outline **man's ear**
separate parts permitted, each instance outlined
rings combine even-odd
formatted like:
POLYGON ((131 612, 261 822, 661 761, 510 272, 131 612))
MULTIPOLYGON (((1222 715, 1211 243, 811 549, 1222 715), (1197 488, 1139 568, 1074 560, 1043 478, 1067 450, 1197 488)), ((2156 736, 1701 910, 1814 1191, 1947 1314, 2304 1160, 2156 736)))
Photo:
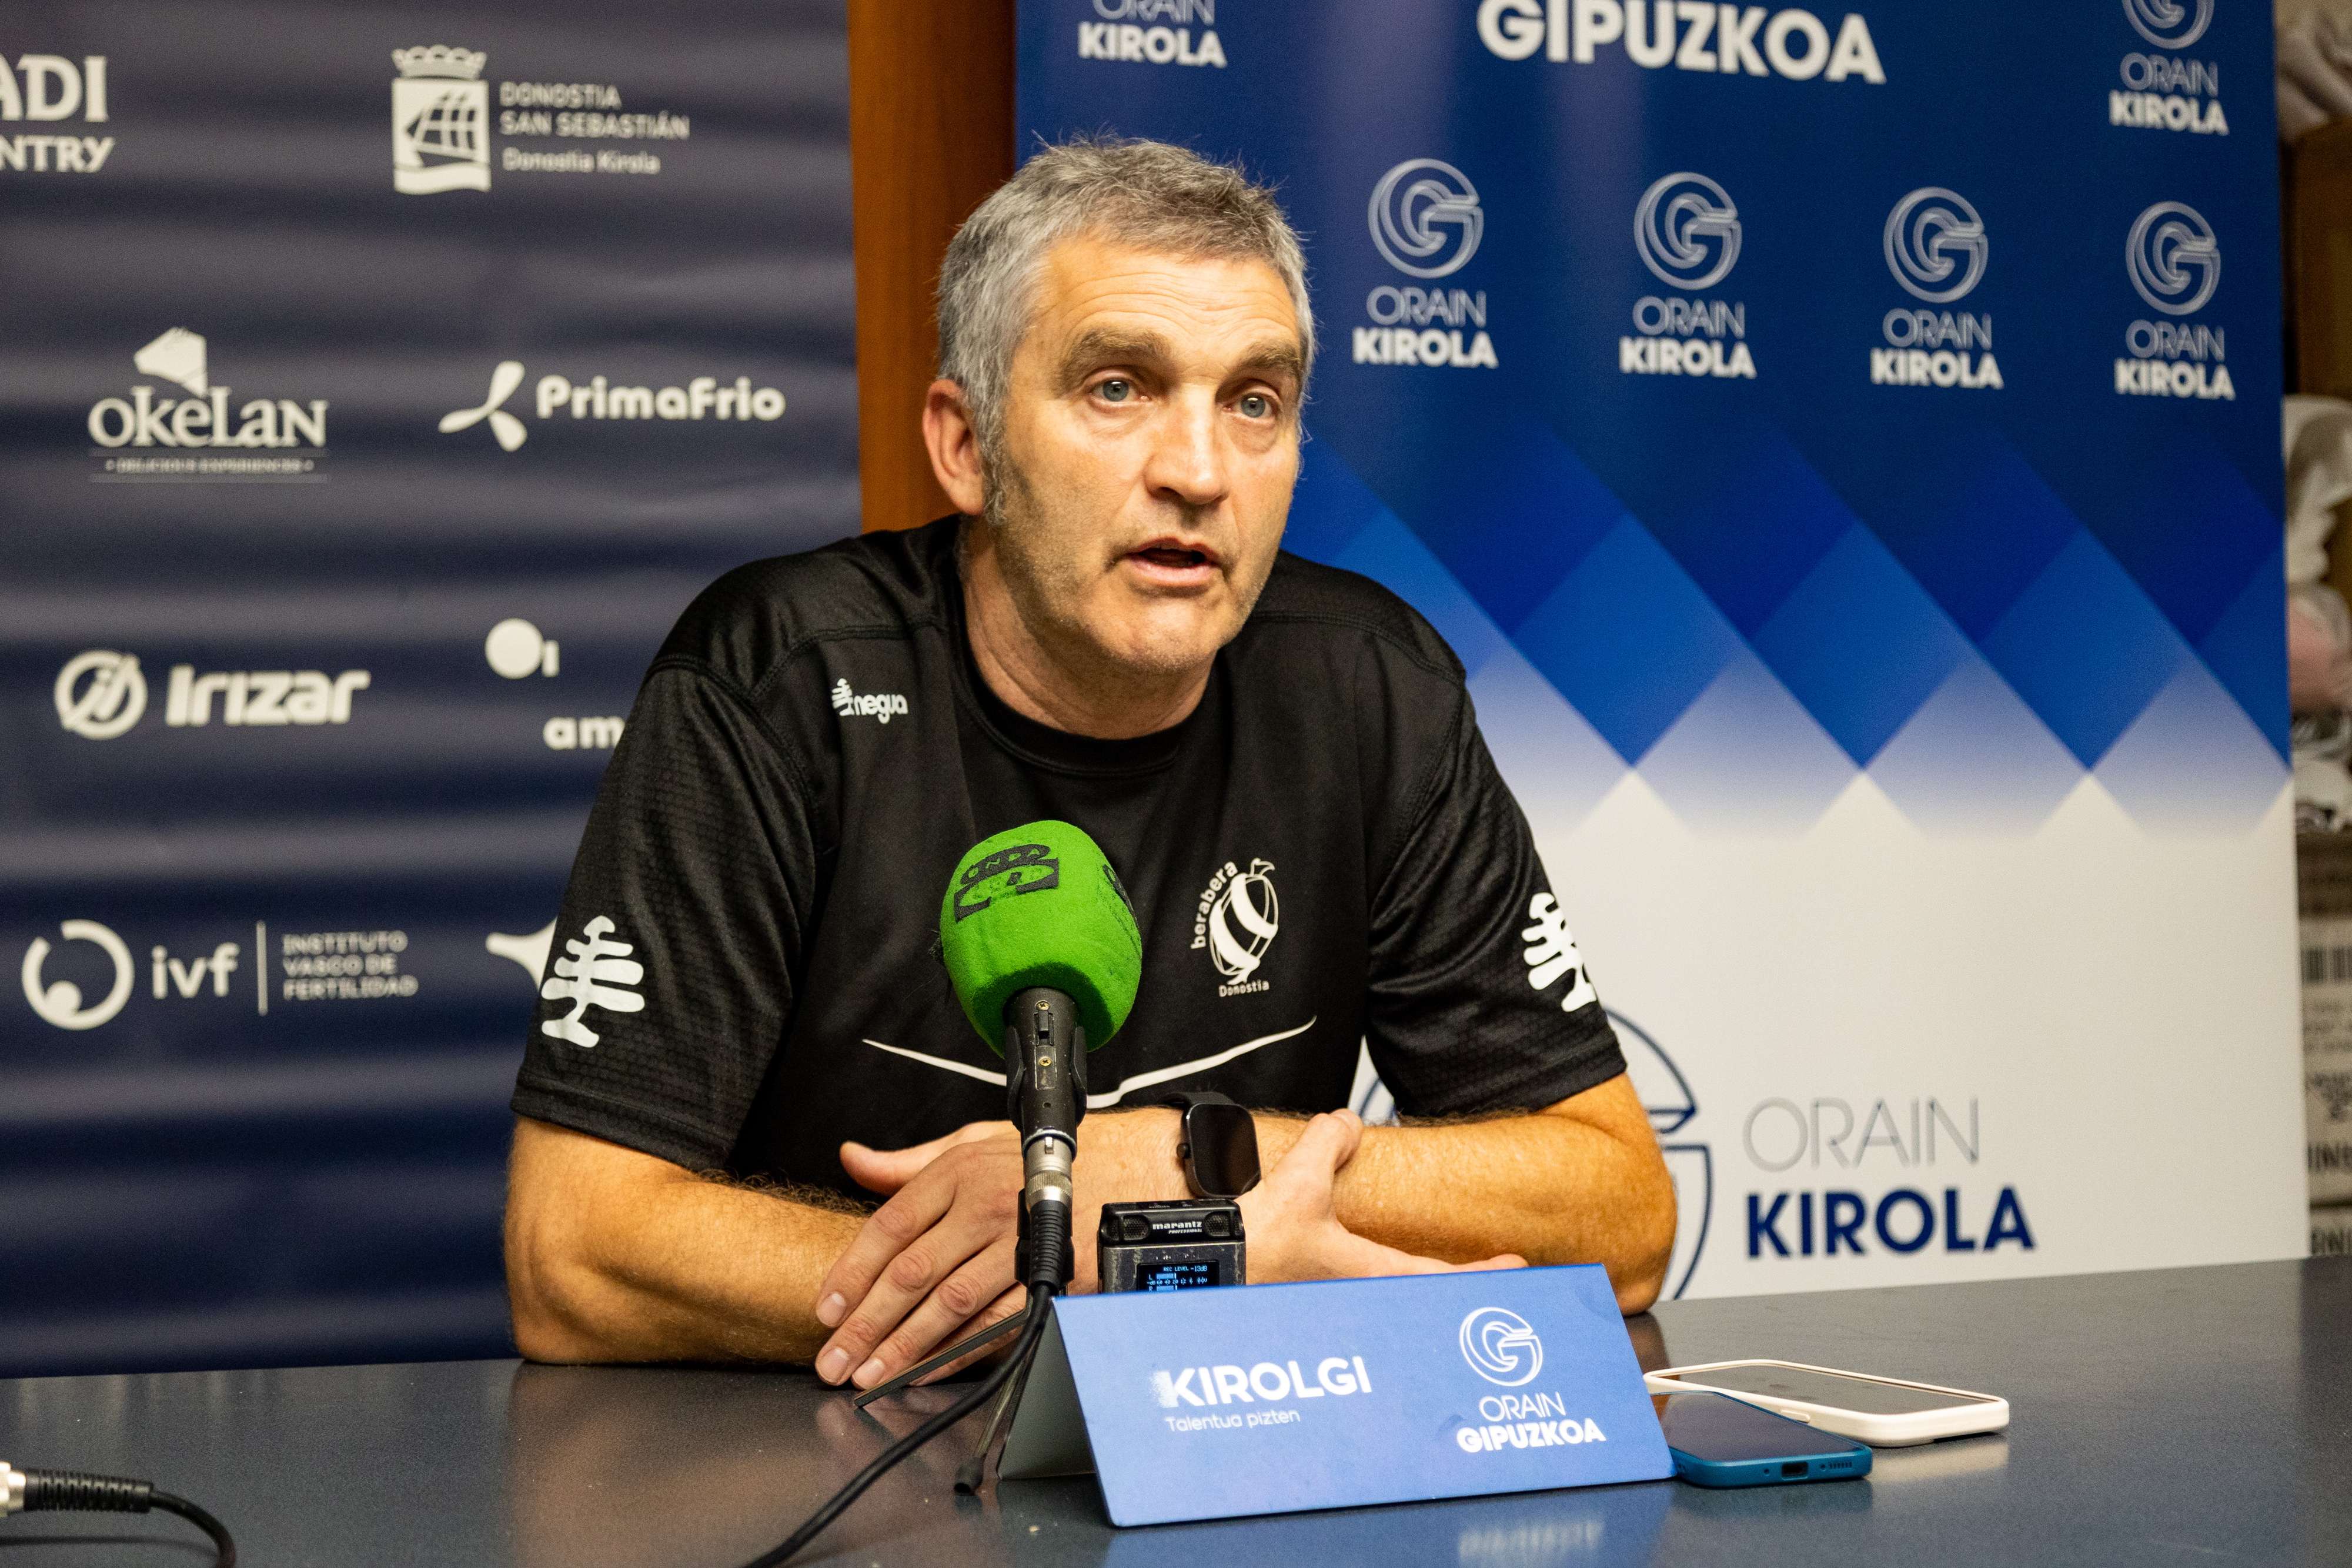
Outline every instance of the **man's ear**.
POLYGON ((937 482, 960 513, 981 516, 986 499, 979 438, 961 384, 950 379, 934 380, 927 391, 923 414, 924 439, 937 482))

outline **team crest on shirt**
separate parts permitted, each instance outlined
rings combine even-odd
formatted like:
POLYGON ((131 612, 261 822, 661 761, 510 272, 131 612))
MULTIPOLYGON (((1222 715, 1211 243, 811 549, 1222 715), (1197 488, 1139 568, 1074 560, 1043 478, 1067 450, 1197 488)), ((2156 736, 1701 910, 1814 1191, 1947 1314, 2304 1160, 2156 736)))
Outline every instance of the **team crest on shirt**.
POLYGON ((1271 875, 1275 863, 1263 858, 1254 858, 1245 871, 1231 861, 1225 862, 1209 882, 1198 903, 1192 945, 1193 949, 1206 949, 1223 982, 1216 992, 1220 998, 1265 991, 1271 984, 1255 977, 1279 929, 1279 901, 1271 875))
POLYGON ((1529 971, 1528 978, 1532 988, 1541 991, 1565 976, 1569 981, 1559 1004, 1564 1011, 1573 1011, 1597 999, 1597 993, 1565 917, 1550 892, 1540 892, 1532 896, 1527 913, 1534 924, 1521 931, 1521 940, 1528 945, 1523 956, 1529 971))
POLYGON ((541 1030, 549 1037, 593 1049, 603 1038, 586 1020, 592 1007, 620 1015, 643 1011, 646 999, 635 988, 645 978, 644 964, 628 956, 635 950, 633 944, 614 939, 617 929, 611 917, 600 915, 589 922, 581 936, 565 941, 566 956, 557 958, 540 992, 544 999, 572 1004, 570 1013, 543 1019, 541 1030))

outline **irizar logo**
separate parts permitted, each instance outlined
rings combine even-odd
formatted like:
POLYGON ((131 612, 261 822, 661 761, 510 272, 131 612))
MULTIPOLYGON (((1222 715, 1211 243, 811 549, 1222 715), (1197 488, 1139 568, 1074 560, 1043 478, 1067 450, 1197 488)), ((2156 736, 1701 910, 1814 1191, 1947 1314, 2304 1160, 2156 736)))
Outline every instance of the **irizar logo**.
POLYGON ((837 679, 830 694, 831 706, 836 714, 845 717, 868 716, 886 726, 891 717, 907 716, 909 712, 908 699, 900 694, 855 694, 845 674, 837 679))
POLYGON ((1207 949, 1215 967, 1226 982, 1217 988, 1220 998, 1268 990, 1271 983, 1255 977, 1279 927, 1279 900, 1270 876, 1275 862, 1255 857, 1245 873, 1230 860, 1213 876, 1199 901, 1192 947, 1207 949))
POLYGON ((1078 57, 1082 59, 1223 68, 1228 63, 1214 27, 1216 0, 1092 0, 1095 12, 1104 21, 1078 23, 1078 57), (1202 28, 1196 43, 1191 27, 1202 28))
POLYGON ((2215 0, 2122 0, 2125 13, 2133 28, 2149 43, 2162 48, 2179 49, 2192 46, 2205 32, 2212 17, 2215 0))
MULTIPOLYGON (((2202 215, 2182 203, 2164 202, 2150 206, 2137 218, 2126 242, 2126 271, 2137 293, 2158 312, 2174 317, 2191 315, 2210 301, 2218 287, 2221 265, 2216 237, 2202 215)), ((2234 386, 2225 362, 2225 331, 2199 323, 2143 319, 2131 322, 2126 331, 2126 356, 2115 361, 2115 392, 2128 395, 2234 401, 2234 386)))
MULTIPOLYGON (((1958 193, 1941 187, 1922 187, 1908 193, 1891 210, 1882 238, 1888 270, 1901 287, 1919 299, 1942 305, 1965 298, 1981 281, 1989 262, 1989 237, 1976 208, 1958 193)), ((1982 313, 1895 309, 1883 319, 1883 335, 1888 347, 1870 350, 1870 378, 1873 384, 1997 390, 2004 384, 1991 349, 1991 318, 1982 313)))
MULTIPOLYGON (((683 385, 655 387, 612 383, 603 373, 577 382, 562 374, 540 376, 534 390, 535 417, 543 422, 566 413, 574 421, 757 421, 769 423, 782 417, 788 404, 784 394, 774 387, 754 386, 747 376, 722 386, 714 376, 697 376, 683 385)), ((495 368, 484 402, 444 414, 436 426, 442 434, 457 434, 486 421, 500 448, 511 454, 529 439, 526 424, 503 406, 525 380, 523 362, 502 360, 495 368)))
MULTIPOLYGON (((1245 1368, 1235 1364, 1185 1367, 1175 1373, 1156 1368, 1149 1376, 1154 1401, 1163 1409, 1279 1402, 1329 1396, 1344 1397, 1371 1392, 1371 1384, 1361 1356, 1329 1355, 1317 1363, 1311 1379, 1295 1358, 1280 1363, 1262 1361, 1245 1368)), ((1186 1430, 1207 1427, 1241 1427, 1243 1417, 1202 1419, 1175 1428, 1186 1430)), ((1267 1412, 1248 1420, 1247 1425, 1282 1424, 1297 1417, 1297 1412, 1267 1412)))
MULTIPOLYGON (((11 68, 5 56, 0 56, 0 121, 58 122, 74 118, 78 110, 86 122, 101 123, 109 120, 107 56, 84 56, 79 62, 54 54, 25 53, 11 68)), ((0 136, 0 172, 96 173, 102 168, 116 144, 113 137, 29 133, 0 136)))
MULTIPOLYGON (((128 947, 111 929, 92 920, 68 920, 60 925, 60 936, 67 941, 88 941, 99 946, 113 963, 113 980, 104 998, 84 1007, 81 988, 68 980, 43 983, 43 967, 53 948, 46 937, 37 937, 26 950, 20 971, 24 993, 34 1011, 46 1022, 68 1030, 85 1030, 103 1025, 118 1015, 128 999, 134 979, 134 966, 128 947)), ((234 959, 234 945, 229 946, 230 957, 234 959)))
POLYGON ((1527 912, 1534 924, 1521 931, 1519 939, 1528 944, 1523 957, 1529 968, 1528 984, 1539 992, 1567 975, 1571 979, 1561 998, 1562 1011, 1572 1011, 1597 1000, 1597 993, 1564 916, 1550 892, 1540 892, 1532 896, 1527 912))
POLYGON ((461 189, 489 190, 488 85, 479 79, 488 57, 479 51, 437 45, 391 51, 401 78, 391 85, 394 188, 402 193, 425 194, 461 189))
MULTIPOLYGON (((128 398, 104 398, 91 407, 85 422, 91 440, 103 448, 323 448, 327 442, 327 400, 254 399, 242 404, 233 423, 230 413, 231 390, 208 379, 206 339, 188 329, 174 327, 155 338, 133 354, 134 367, 142 376, 180 386, 193 395, 184 399, 156 398, 151 386, 135 386, 128 398)), ((308 471, 310 462, 290 465, 282 460, 208 459, 178 463, 109 459, 108 471, 188 474, 308 471)))
POLYGON ((609 916, 599 915, 589 922, 581 936, 565 941, 567 956, 555 960, 552 977, 546 979, 540 991, 543 999, 572 1004, 569 1014, 544 1019, 541 1027, 546 1036, 586 1048, 597 1046, 602 1037, 583 1020, 592 1005, 620 1015, 644 1011, 646 998, 632 988, 644 982, 644 964, 626 956, 634 951, 634 945, 610 939, 617 927, 609 916))
POLYGON ((1879 85, 1886 79, 1865 20, 1858 13, 1844 16, 1833 38, 1820 16, 1797 7, 1769 13, 1763 5, 1698 4, 1687 0, 1481 0, 1475 16, 1478 37, 1490 52, 1506 60, 1526 60, 1541 50, 1549 61, 1591 64, 1602 46, 1622 43, 1633 63, 1649 70, 1671 66, 1678 70, 1840 81, 1852 78, 1879 85))
POLYGON ((1541 1369, 1543 1355, 1540 1339, 1524 1318, 1506 1309, 1491 1307, 1473 1311, 1463 1321, 1458 1333, 1460 1347, 1466 1363, 1483 1378, 1498 1385, 1515 1387, 1531 1381, 1541 1369))
POLYGON ((61 726, 68 732, 96 740, 115 738, 135 725, 145 710, 148 690, 136 656, 109 650, 90 650, 67 662, 53 687, 54 703, 61 726))

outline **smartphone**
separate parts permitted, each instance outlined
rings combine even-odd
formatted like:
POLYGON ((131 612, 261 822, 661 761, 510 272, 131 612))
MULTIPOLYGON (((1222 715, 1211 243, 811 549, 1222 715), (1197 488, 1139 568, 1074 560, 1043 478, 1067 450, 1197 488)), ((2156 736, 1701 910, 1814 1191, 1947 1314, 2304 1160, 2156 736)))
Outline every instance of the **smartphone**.
POLYGON ((1866 1446, 1814 1429, 1727 1395, 1693 1392, 1667 1396, 1660 1419, 1678 1477, 1703 1487, 1727 1488, 1861 1478, 1871 1470, 1872 1456, 1866 1446))
POLYGON ((1664 1369, 1647 1375, 1654 1395, 1696 1389, 1717 1390, 1815 1427, 1879 1447, 1909 1447, 1940 1438, 2005 1430, 2011 1416, 2006 1399, 1974 1392, 1775 1360, 1747 1360, 1664 1369))

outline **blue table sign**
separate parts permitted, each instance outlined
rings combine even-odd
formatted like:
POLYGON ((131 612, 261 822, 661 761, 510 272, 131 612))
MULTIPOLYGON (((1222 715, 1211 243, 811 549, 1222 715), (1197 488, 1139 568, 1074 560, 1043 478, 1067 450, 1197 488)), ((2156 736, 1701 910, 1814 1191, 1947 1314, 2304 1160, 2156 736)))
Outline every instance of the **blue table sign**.
POLYGON ((1059 1299, 1014 1419, 999 1473, 1005 1479, 1096 1472, 1112 1523, 1126 1526, 1665 1479, 1673 1464, 1603 1269, 1582 1266, 1059 1299))

